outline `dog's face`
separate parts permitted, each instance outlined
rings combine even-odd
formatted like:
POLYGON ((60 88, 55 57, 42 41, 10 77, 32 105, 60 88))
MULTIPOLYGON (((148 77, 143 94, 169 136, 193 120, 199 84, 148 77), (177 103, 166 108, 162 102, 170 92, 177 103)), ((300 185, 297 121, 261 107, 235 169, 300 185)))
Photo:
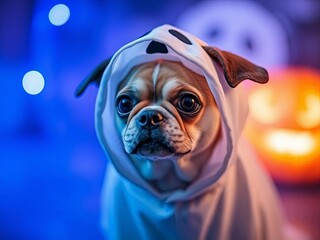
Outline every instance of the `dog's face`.
MULTIPOLYGON (((120 49, 113 57, 102 62, 86 77, 76 90, 76 95, 80 96, 92 82, 102 86, 98 93, 96 109, 96 130, 103 147, 110 156, 111 161, 119 173, 129 180, 135 180, 136 175, 129 164, 133 164, 142 177, 153 187, 163 192, 184 188, 194 183, 197 177, 202 181, 201 169, 215 161, 213 158, 215 146, 220 143, 225 133, 227 134, 228 141, 233 139, 232 132, 221 130, 221 126, 231 127, 227 121, 220 123, 221 119, 229 119, 225 104, 226 98, 220 98, 225 94, 224 89, 232 89, 244 80, 249 79, 259 83, 266 83, 268 79, 268 74, 266 70, 234 54, 207 45, 192 35, 168 25, 164 25, 155 29, 120 49), (205 78, 193 72, 178 62, 169 62, 171 58, 182 62, 187 66, 196 67, 195 71, 207 73, 205 78), (207 82, 212 83, 217 96, 221 112, 218 109, 207 82), (124 80, 119 84, 128 68, 135 66, 124 80), (108 134, 109 129, 112 135, 118 134, 114 143, 108 134), (122 139, 124 149, 118 149, 118 139, 122 139), (115 113, 116 129, 112 128, 114 119, 110 112, 115 113), (123 150, 127 152, 129 159, 123 156, 123 150), (166 59, 160 62, 155 59, 166 59), (116 97, 113 96, 117 87, 116 97), (216 69, 222 72, 218 75, 216 69)), ((224 159, 220 159, 225 165, 230 159, 224 159)))
POLYGON ((134 68, 119 86, 116 102, 117 106, 116 123, 119 134, 121 134, 124 147, 132 162, 143 178, 160 191, 168 191, 186 187, 190 183, 197 177, 214 147, 214 143, 218 136, 220 125, 220 115, 214 99, 205 78, 191 71, 178 62, 163 61, 143 64, 134 68))

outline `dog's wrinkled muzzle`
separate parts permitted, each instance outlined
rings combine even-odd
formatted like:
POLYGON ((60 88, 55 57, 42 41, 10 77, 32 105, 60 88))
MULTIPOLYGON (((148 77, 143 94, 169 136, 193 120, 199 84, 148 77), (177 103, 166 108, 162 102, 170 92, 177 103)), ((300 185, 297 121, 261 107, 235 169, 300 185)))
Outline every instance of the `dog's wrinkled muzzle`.
POLYGON ((186 135, 180 128, 175 118, 164 111, 160 109, 147 107, 139 112, 137 115, 132 118, 124 132, 123 137, 125 150, 129 154, 135 154, 154 160, 158 159, 171 158, 175 155, 178 156, 189 153, 192 147, 190 139, 186 135))

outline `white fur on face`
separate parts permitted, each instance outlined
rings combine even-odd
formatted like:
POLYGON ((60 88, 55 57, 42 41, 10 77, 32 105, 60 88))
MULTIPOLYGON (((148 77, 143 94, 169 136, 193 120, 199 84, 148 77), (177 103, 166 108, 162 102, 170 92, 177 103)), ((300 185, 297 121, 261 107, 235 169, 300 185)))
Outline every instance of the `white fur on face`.
POLYGON ((213 96, 206 96, 211 93, 208 87, 200 76, 195 75, 185 68, 182 64, 174 62, 161 62, 161 63, 142 65, 136 68, 133 73, 123 84, 124 85, 119 94, 128 91, 135 91, 138 101, 128 117, 127 122, 123 123, 121 131, 125 150, 140 173, 147 180, 156 180, 158 185, 162 190, 178 188, 184 186, 185 182, 190 182, 197 177, 206 158, 205 153, 215 138, 216 132, 213 128, 217 123, 209 112, 212 111, 206 108, 209 104, 211 109, 214 104, 213 96), (194 117, 185 116, 176 108, 180 97, 184 92, 196 94, 202 104, 203 109, 194 117), (138 122, 139 117, 143 112, 148 110, 156 110, 162 114, 164 118, 159 127, 151 129, 142 128, 138 122), (204 123, 203 121, 212 123, 209 125, 204 123), (170 179, 170 184, 168 181, 168 176, 170 179))
POLYGON ((152 81, 155 88, 156 85, 156 81, 157 82, 160 70, 160 65, 161 65, 160 63, 156 65, 153 71, 152 77, 152 81))

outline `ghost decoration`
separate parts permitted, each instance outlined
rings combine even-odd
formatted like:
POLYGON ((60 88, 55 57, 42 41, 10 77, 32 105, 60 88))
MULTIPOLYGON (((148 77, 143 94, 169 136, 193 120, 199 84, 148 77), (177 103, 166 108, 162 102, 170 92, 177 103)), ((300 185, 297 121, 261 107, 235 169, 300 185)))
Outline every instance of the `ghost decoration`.
POLYGON ((177 21, 176 25, 183 29, 192 33, 211 45, 217 46, 228 51, 233 52, 252 61, 257 64, 266 67, 270 67, 282 65, 286 65, 289 60, 289 45, 286 32, 280 21, 273 14, 260 4, 252 1, 204 1, 191 7, 185 11, 177 21))

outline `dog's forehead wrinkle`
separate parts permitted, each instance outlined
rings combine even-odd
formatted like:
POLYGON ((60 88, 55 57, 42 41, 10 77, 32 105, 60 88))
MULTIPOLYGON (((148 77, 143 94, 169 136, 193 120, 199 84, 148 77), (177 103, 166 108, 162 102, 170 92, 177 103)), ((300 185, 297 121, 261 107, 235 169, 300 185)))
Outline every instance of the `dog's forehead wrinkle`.
POLYGON ((152 75, 152 80, 154 87, 156 86, 159 75, 161 64, 159 63, 154 67, 152 75))
POLYGON ((140 97, 138 96, 142 94, 140 93, 145 93, 149 92, 150 88, 150 83, 149 83, 142 78, 140 77, 132 77, 132 78, 128 80, 127 84, 121 89, 119 93, 130 92, 134 94, 138 99, 140 97))
POLYGON ((175 96, 184 90, 196 93, 198 95, 200 95, 199 91, 201 90, 195 86, 190 84, 186 84, 186 83, 178 79, 178 78, 173 77, 169 79, 168 80, 166 83, 164 83, 161 94, 162 94, 163 98, 168 98, 174 96, 175 96))
POLYGON ((139 91, 147 89, 147 83, 143 78, 139 77, 135 77, 131 79, 130 80, 128 85, 135 88, 141 90, 139 91))
POLYGON ((182 82, 175 78, 171 78, 165 83, 164 84, 164 85, 162 89, 162 95, 164 96, 168 95, 169 92, 175 90, 184 85, 182 82))

